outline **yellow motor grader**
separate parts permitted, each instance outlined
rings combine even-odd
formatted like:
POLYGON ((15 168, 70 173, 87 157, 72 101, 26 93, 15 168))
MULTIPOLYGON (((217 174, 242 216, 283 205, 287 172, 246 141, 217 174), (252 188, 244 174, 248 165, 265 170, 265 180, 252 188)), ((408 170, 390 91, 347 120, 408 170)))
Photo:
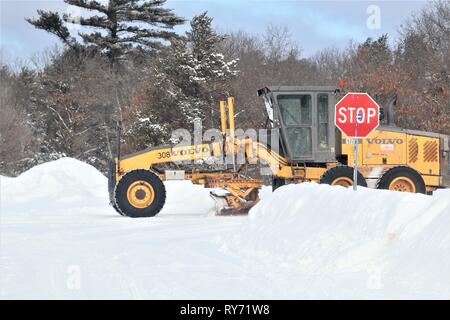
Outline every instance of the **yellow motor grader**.
MULTIPOLYGON (((234 100, 231 96, 220 102, 221 127, 219 139, 195 144, 159 146, 122 156, 120 152, 120 136, 117 156, 111 163, 109 177, 109 187, 110 203, 120 214, 131 217, 153 217, 164 207, 166 196, 163 180, 188 179, 194 183, 225 191, 210 193, 218 204, 217 214, 234 214, 245 213, 258 202, 258 191, 262 185, 262 180, 248 177, 241 170, 249 164, 259 163, 271 172, 273 190, 285 184, 311 181, 332 185, 351 186, 353 179, 353 143, 334 126, 334 107, 339 88, 319 86, 310 87, 278 86, 258 89, 258 96, 262 98, 267 115, 268 130, 257 138, 236 134, 234 119, 234 100)), ((358 185, 374 188, 417 193, 430 193, 438 188, 449 187, 449 136, 433 133, 403 129, 395 126, 395 98, 383 109, 383 124, 365 138, 358 140, 358 185)))

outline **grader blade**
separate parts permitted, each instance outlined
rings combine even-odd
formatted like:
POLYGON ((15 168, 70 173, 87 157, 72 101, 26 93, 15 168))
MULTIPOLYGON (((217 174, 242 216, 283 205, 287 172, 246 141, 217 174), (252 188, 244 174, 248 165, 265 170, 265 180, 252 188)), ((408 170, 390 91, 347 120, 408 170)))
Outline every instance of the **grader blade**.
POLYGON ((221 212, 225 210, 229 207, 228 203, 226 200, 225 196, 218 195, 213 192, 210 192, 211 199, 212 198, 215 202, 215 215, 221 215, 221 212))
POLYGON ((224 194, 220 194, 216 192, 212 191, 210 195, 215 201, 216 206, 215 207, 215 215, 219 216, 234 215, 246 215, 249 211, 257 202, 256 200, 249 200, 241 199, 228 193, 224 194))

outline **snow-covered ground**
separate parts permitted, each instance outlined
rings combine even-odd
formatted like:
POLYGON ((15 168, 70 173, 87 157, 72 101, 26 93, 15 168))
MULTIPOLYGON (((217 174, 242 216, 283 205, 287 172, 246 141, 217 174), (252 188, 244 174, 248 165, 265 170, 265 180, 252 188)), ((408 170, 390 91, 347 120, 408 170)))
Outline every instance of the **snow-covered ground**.
POLYGON ((156 218, 134 219, 119 216, 108 204, 106 178, 93 167, 73 159, 67 158, 35 167, 16 178, 0 177, 0 298, 85 298, 212 299, 395 298, 450 298, 450 190, 441 190, 430 196, 399 193, 361 188, 356 192, 342 188, 310 183, 284 186, 271 195, 269 187, 262 190, 262 200, 246 217, 216 217, 211 215, 214 205, 208 190, 185 181, 167 183, 168 197, 165 208, 156 218))

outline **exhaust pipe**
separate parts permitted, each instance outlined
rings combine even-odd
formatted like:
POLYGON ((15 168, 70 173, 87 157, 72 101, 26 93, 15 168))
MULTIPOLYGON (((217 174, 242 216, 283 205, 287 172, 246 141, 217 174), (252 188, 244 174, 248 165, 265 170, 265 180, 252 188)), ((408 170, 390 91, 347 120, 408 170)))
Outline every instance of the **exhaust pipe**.
POLYGON ((387 121, 389 126, 391 126, 395 127, 396 125, 396 120, 395 111, 397 99, 397 96, 395 95, 392 97, 391 97, 388 103, 387 109, 388 113, 388 117, 387 121))

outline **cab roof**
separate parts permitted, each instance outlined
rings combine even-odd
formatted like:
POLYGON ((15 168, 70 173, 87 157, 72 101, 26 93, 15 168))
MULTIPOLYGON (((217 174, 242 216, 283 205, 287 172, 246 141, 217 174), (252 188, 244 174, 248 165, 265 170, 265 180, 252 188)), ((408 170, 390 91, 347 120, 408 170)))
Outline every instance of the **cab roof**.
POLYGON ((258 96, 259 96, 272 92, 339 92, 340 88, 333 86, 270 86, 259 89, 257 92, 258 96))

